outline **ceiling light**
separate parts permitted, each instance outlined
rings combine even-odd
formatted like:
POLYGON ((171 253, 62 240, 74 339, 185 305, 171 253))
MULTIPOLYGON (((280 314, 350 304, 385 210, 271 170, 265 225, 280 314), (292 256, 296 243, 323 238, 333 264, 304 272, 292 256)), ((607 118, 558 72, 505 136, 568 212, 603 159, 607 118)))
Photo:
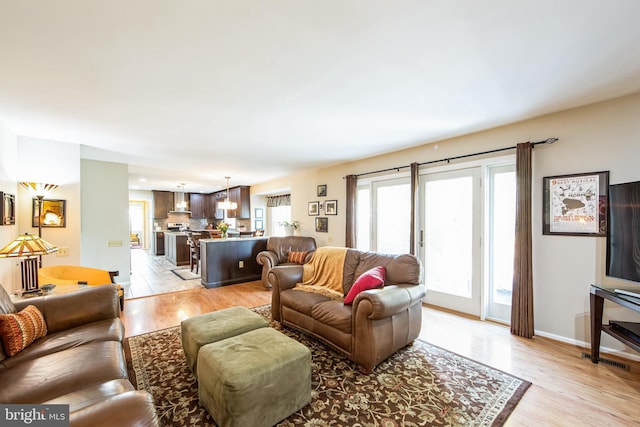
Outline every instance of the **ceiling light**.
POLYGON ((227 189, 226 193, 226 197, 224 201, 219 203, 218 206, 220 209, 227 210, 233 210, 237 208, 237 203, 229 201, 229 181, 230 177, 226 176, 228 177, 225 177, 226 181, 226 185, 227 189))

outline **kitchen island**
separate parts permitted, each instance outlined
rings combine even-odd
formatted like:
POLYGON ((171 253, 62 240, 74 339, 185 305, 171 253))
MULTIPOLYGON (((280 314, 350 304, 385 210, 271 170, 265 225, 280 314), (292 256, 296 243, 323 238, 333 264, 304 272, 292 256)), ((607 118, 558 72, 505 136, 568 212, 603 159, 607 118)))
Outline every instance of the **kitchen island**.
MULTIPOLYGON (((187 243, 187 235, 185 232, 169 231, 164 231, 164 254, 166 259, 173 264, 177 266, 188 265, 190 264, 190 248, 187 243)), ((200 238, 200 233, 193 232, 194 239, 200 238)))
POLYGON ((201 282, 203 286, 210 288, 262 279, 261 278, 262 267, 256 261, 257 254, 266 249, 267 237, 246 237, 244 238, 210 239, 200 239, 201 273, 201 282))

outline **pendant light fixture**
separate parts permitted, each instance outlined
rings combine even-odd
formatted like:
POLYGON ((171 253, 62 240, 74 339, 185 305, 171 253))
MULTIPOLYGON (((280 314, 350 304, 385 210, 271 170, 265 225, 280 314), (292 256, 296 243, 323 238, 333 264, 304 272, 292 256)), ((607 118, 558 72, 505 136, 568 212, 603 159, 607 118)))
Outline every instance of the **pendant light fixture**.
POLYGON ((219 203, 218 207, 221 209, 226 210, 233 210, 237 208, 237 203, 229 201, 229 181, 230 177, 227 176, 225 177, 226 181, 226 185, 227 189, 226 193, 226 197, 224 201, 219 203))

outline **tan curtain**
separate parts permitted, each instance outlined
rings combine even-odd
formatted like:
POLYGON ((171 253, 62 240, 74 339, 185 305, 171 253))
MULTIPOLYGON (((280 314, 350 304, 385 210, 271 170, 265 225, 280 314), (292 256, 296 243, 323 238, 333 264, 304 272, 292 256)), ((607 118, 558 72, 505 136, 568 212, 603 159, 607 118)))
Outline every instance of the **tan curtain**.
POLYGON ((267 207, 291 206, 291 195, 289 194, 282 194, 284 195, 272 196, 267 196, 267 207))
POLYGON ((345 246, 349 248, 356 248, 356 205, 357 183, 357 175, 348 175, 346 178, 346 223, 345 246))
POLYGON ((516 161, 516 180, 517 184, 516 197, 516 219, 512 301, 511 322, 511 334, 529 338, 534 336, 533 284, 532 269, 532 199, 531 195, 532 179, 532 144, 528 142, 517 144, 516 161))
POLYGON ((416 227, 418 211, 417 200, 418 191, 419 183, 419 176, 418 171, 419 165, 416 161, 410 165, 411 167, 411 188, 410 192, 411 196, 411 200, 410 239, 410 253, 414 255, 417 254, 416 233, 416 227))

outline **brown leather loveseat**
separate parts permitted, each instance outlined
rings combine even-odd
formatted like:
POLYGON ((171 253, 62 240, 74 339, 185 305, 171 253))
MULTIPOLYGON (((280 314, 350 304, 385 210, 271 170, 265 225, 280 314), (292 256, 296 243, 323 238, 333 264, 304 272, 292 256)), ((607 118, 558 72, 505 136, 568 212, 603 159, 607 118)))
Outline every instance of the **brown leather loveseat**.
POLYGON ((272 318, 284 325, 301 330, 319 339, 345 355, 357 364, 363 372, 370 372, 380 363, 400 349, 413 342, 420 333, 422 316, 421 301, 425 294, 425 288, 421 281, 421 264, 414 255, 388 255, 348 249, 344 261, 342 287, 344 295, 348 294, 353 284, 360 275, 377 266, 385 266, 386 276, 383 288, 367 290, 358 293, 351 305, 319 294, 293 288, 303 279, 303 265, 277 266, 269 271, 269 280, 272 285, 272 318))
POLYGON ((292 236, 280 237, 274 236, 267 239, 266 250, 257 254, 256 259, 257 263, 263 266, 261 278, 265 288, 270 289, 272 286, 268 278, 269 271, 274 267, 280 265, 296 265, 288 261, 289 253, 296 252, 307 252, 306 258, 307 262, 316 248, 316 242, 313 237, 297 236, 292 236))
POLYGON ((128 380, 127 369, 123 349, 124 327, 119 317, 120 311, 116 285, 92 287, 71 293, 35 297, 12 303, 4 288, 0 285, 0 314, 9 314, 19 312, 29 305, 35 306, 43 315, 47 330, 46 334, 9 358, 4 346, 0 347, 0 404, 69 404, 70 426, 110 426, 119 425, 156 426, 158 422, 152 398, 147 392, 135 389, 128 380))

